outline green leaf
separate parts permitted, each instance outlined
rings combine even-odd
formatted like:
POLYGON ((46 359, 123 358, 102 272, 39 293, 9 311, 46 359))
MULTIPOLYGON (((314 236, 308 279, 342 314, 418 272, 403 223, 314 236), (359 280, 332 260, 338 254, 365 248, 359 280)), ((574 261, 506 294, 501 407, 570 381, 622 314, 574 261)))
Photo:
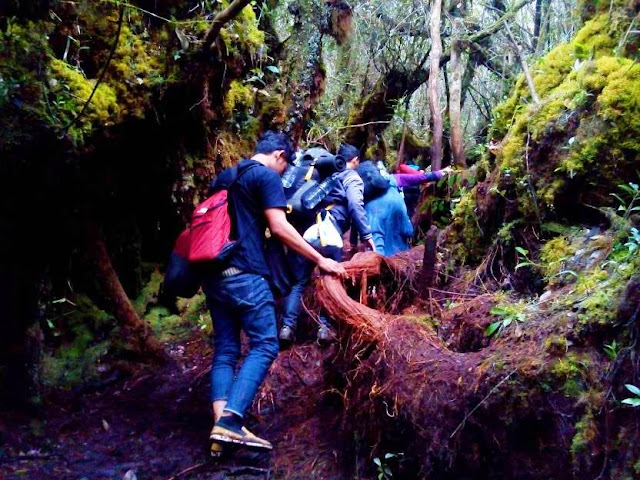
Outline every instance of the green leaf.
POLYGON ((515 247, 516 251, 525 256, 527 256, 529 252, 529 251, 521 247, 515 247))
POLYGON ((280 70, 275 66, 271 65, 265 67, 266 69, 267 70, 275 74, 280 74, 280 70))
POLYGON ((377 466, 381 466, 381 462, 380 458, 376 457, 373 460, 373 461, 377 466))
POLYGON ((506 309, 502 307, 492 307, 490 311, 491 314, 500 316, 504 316, 506 313, 506 309))
POLYGON ((625 204, 626 202, 618 195, 614 193, 610 193, 610 195, 617 199, 620 203, 625 204))
POLYGON ((517 264, 515 268, 517 270, 526 266, 530 266, 533 265, 532 262, 521 262, 517 264))
POLYGON ((392 453, 386 453, 384 457, 386 459, 394 458, 396 455, 392 453))
POLYGON ((637 387, 637 386, 630 384, 625 384, 625 387, 634 394, 640 397, 640 388, 637 387))
POLYGON ((503 323, 500 321, 496 322, 494 322, 490 324, 487 328, 485 332, 485 336, 488 337, 492 336, 500 326, 503 323))
POLYGON ((628 398, 621 401, 623 402, 621 403, 631 405, 632 407, 636 407, 640 406, 640 398, 628 398))

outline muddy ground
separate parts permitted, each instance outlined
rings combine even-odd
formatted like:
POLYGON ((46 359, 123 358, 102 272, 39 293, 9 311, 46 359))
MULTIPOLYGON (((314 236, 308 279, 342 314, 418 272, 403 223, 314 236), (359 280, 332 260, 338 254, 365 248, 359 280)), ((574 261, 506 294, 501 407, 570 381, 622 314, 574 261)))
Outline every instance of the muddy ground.
POLYGON ((75 392, 52 392, 45 398, 44 405, 36 415, 13 412, 0 412, 0 479, 65 480, 121 480, 132 470, 138 479, 258 479, 277 478, 340 479, 346 476, 336 441, 337 396, 327 387, 321 366, 335 355, 335 348, 321 349, 311 341, 281 353, 254 407, 248 426, 275 444, 272 454, 238 449, 217 460, 210 458, 208 437, 211 421, 208 399, 210 349, 207 341, 194 331, 194 339, 170 349, 173 362, 160 368, 145 368, 126 378, 116 379, 107 387, 80 395, 75 392))

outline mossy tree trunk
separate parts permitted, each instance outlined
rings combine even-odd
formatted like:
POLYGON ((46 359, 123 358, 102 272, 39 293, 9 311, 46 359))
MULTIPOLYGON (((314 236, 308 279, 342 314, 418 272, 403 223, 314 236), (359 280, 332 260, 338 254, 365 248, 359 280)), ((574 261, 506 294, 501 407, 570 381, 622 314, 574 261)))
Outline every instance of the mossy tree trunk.
POLYGON ((428 71, 422 68, 412 71, 390 70, 380 77, 370 92, 350 115, 348 125, 352 126, 346 136, 346 141, 361 149, 373 141, 376 135, 385 130, 394 113, 397 100, 412 93, 428 79, 428 71))
POLYGON ((87 224, 87 251, 95 266, 97 278, 103 294, 123 333, 123 337, 129 342, 129 346, 134 353, 157 360, 165 357, 163 347, 152 337, 151 332, 145 322, 140 318, 123 287, 112 263, 105 240, 97 223, 90 221, 87 224))

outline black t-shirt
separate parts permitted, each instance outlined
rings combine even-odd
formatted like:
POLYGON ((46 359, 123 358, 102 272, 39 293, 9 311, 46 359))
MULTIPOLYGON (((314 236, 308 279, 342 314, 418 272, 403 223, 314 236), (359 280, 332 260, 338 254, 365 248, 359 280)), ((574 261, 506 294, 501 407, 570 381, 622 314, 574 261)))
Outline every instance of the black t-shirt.
POLYGON ((270 272, 265 260, 264 251, 264 234, 267 226, 264 210, 271 208, 286 208, 286 200, 281 179, 277 172, 254 160, 244 160, 238 164, 239 178, 230 190, 232 210, 234 217, 236 232, 235 238, 239 241, 228 265, 249 273, 255 273, 260 275, 269 276, 270 272), (243 172, 243 169, 254 164, 249 169, 243 172))

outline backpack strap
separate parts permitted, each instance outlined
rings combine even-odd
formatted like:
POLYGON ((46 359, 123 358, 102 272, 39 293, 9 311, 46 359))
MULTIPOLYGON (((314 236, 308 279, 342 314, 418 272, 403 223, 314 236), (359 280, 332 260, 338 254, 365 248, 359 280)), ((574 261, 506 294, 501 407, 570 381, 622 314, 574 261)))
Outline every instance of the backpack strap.
POLYGON ((311 163, 305 176, 304 179, 305 182, 311 180, 315 167, 315 166, 317 162, 317 158, 314 158, 311 163))
MULTIPOLYGON (((237 224, 233 199, 233 192, 237 183, 242 177, 246 173, 252 169, 263 165, 256 161, 249 161, 245 160, 239 164, 233 169, 235 172, 231 181, 227 187, 228 194, 227 195, 227 201, 229 214, 232 224, 232 236, 236 238, 238 234, 236 226, 237 224)), ((253 222, 257 221, 253 218, 253 222)), ((239 241, 242 239, 237 239, 235 240, 239 241)))

